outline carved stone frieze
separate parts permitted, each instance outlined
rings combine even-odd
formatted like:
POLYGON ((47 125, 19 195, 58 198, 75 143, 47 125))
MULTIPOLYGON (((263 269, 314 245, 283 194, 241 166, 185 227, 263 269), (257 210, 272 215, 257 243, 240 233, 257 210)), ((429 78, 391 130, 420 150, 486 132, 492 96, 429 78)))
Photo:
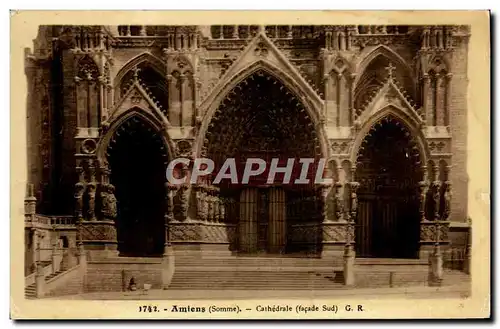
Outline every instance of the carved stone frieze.
POLYGON ((337 243, 342 244, 348 241, 352 241, 351 242, 355 240, 354 229, 353 225, 349 225, 345 222, 331 222, 322 224, 323 238, 323 242, 328 243, 337 243))
POLYGON ((420 243, 429 244, 436 243, 438 238, 440 243, 449 242, 449 236, 448 238, 449 228, 449 222, 445 222, 441 221, 438 222, 434 221, 426 221, 420 223, 420 243), (437 231, 439 227, 439 238, 437 233, 437 231))
POLYGON ((84 242, 117 242, 117 234, 114 221, 83 221, 79 226, 81 237, 84 242))

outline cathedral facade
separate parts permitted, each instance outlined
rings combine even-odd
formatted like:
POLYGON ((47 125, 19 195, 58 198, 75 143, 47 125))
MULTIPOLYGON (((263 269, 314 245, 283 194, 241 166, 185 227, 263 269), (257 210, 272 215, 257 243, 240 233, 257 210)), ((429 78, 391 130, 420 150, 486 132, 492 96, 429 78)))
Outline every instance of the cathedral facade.
MULTIPOLYGON (((26 268, 35 262, 35 246, 55 240, 53 231, 67 248, 80 246, 97 257, 163 257, 169 248, 233 254, 305 254, 315 257, 341 257, 345 245, 353 245, 358 257, 393 258, 423 258, 434 245, 463 245, 467 216, 467 62, 469 30, 468 26, 245 26, 41 26, 32 51, 26 50, 28 149, 28 202, 26 222, 26 268), (219 168, 227 158, 245 159, 301 158, 326 159, 325 177, 333 179, 331 184, 305 184, 297 186, 255 180, 252 185, 214 183, 213 178, 177 185, 167 183, 166 167, 177 158, 211 158, 219 168)), ((181 171, 188 174, 193 164, 187 163, 181 171)))

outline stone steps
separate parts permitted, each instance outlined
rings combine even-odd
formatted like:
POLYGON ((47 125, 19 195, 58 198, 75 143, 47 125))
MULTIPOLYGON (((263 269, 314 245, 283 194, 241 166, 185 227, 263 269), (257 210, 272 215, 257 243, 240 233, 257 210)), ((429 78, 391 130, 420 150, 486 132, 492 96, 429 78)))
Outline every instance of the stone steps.
POLYGON ((230 289, 233 290, 291 290, 304 289, 308 290, 313 289, 338 289, 343 287, 342 282, 342 272, 300 272, 278 271, 217 272, 211 271, 201 272, 176 271, 168 289, 183 289, 218 290, 230 289))
POLYGON ((34 283, 26 287, 25 288, 25 298, 28 299, 35 299, 36 297, 36 287, 34 283))
MULTIPOLYGON (((34 283, 26 287, 25 288, 25 298, 29 299, 33 299, 36 298, 36 284, 34 283)), ((45 281, 47 282, 53 278, 57 276, 66 271, 66 269, 62 269, 45 277, 45 281)))
MULTIPOLYGON (((289 290, 344 289, 343 280, 342 258, 332 259, 280 257, 205 257, 201 258, 182 256, 175 259, 176 269, 169 289, 179 290, 183 289, 230 290, 289 290)), ((360 288, 379 287, 422 286, 428 285, 428 265, 426 260, 414 259, 380 259, 372 258, 368 259, 358 258, 355 262, 355 286, 360 288)), ((458 271, 445 270, 443 285, 455 284, 466 282, 471 279, 466 274, 458 271)))

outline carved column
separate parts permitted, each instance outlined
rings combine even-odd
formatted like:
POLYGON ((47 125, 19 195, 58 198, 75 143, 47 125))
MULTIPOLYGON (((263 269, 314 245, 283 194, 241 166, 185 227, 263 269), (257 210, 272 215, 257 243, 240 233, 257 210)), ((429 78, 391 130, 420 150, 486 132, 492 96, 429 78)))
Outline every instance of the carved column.
POLYGON ((331 78, 330 74, 324 74, 323 78, 324 84, 324 91, 325 95, 324 96, 325 98, 324 115, 325 118, 328 118, 329 112, 329 106, 331 95, 331 85, 330 87, 331 82, 331 78))
POLYGON ((342 78, 343 74, 342 73, 338 73, 336 77, 336 125, 338 128, 341 124, 341 113, 342 109, 341 107, 342 99, 341 101, 342 78))
POLYGON ((444 109, 442 106, 443 97, 442 92, 442 88, 444 81, 444 77, 440 74, 436 74, 436 79, 435 98, 435 102, 434 106, 435 110, 434 117, 434 125, 437 126, 442 126, 443 124, 442 120, 444 109))
POLYGON ((354 268, 355 258, 355 251, 353 245, 355 241, 354 225, 356 220, 357 213, 358 207, 357 190, 359 187, 359 183, 355 181, 355 175, 356 167, 352 165, 351 170, 351 181, 349 182, 350 194, 350 205, 348 222, 346 236, 346 243, 344 251, 344 285, 353 285, 355 280, 354 268))
POLYGON ((172 100, 172 96, 175 91, 176 88, 175 87, 173 76, 171 74, 167 74, 166 79, 167 77, 168 93, 169 93, 168 98, 168 118, 171 122, 172 120, 173 111, 172 100))
POLYGON ((161 268, 162 288, 164 289, 168 289, 175 271, 175 257, 173 249, 171 246, 170 227, 171 223, 174 218, 174 192, 177 186, 167 183, 165 185, 166 189, 166 193, 167 209, 165 213, 165 236, 164 251, 162 257, 162 270, 161 268))
POLYGON ((171 222, 174 220, 174 199, 175 191, 177 190, 176 186, 169 183, 165 183, 166 190, 166 202, 167 208, 165 214, 165 223, 164 221, 165 229, 165 236, 164 251, 164 255, 166 255, 170 246, 171 246, 170 227, 171 222))
POLYGON ((185 107, 186 92, 187 82, 187 76, 183 74, 179 75, 181 86, 180 91, 180 119, 179 117, 180 126, 183 127, 184 125, 185 107))
POLYGON ((239 29, 238 25, 234 25, 233 27, 233 31, 232 38, 235 39, 239 39, 239 33, 238 29, 239 29))
POLYGON ((293 27, 294 26, 290 25, 288 27, 287 33, 287 37, 288 39, 292 39, 293 37, 293 27))
POLYGON ((428 125, 432 125, 432 122, 429 122, 429 118, 433 117, 429 113, 430 110, 428 105, 429 89, 430 80, 429 76, 426 72, 422 77, 423 81, 423 96, 422 94, 423 107, 426 118, 426 121, 428 125))
POLYGON ((354 82, 356 77, 356 73, 351 73, 349 77, 350 78, 348 84, 349 82, 349 106, 350 116, 349 121, 350 119, 349 125, 353 126, 355 119, 354 99, 354 86, 355 88, 354 82))
POLYGON ((194 97, 193 102, 193 106, 192 113, 193 111, 192 120, 192 126, 195 127, 196 125, 198 114, 197 110, 199 106, 200 96, 200 90, 202 85, 201 81, 199 77, 195 75, 194 77, 193 75, 193 85, 194 91, 193 95, 194 97))
POLYGON ((452 93, 451 86, 452 78, 453 74, 449 72, 446 76, 446 102, 444 110, 444 125, 449 127, 450 123, 451 103, 452 96, 451 91, 452 93))

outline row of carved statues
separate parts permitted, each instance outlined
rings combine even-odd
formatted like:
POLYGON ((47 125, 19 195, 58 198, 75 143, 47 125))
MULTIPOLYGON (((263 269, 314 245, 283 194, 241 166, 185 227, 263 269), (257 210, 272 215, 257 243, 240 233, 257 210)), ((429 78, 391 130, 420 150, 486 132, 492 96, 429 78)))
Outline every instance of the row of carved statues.
MULTIPOLYGON (((322 213, 324 208, 328 208, 337 220, 347 220, 355 218, 358 210, 358 189, 360 185, 358 182, 346 182, 348 189, 344 190, 344 184, 336 182, 325 199, 320 196, 314 194, 291 198, 287 202, 287 209, 291 217, 301 217, 306 214, 311 215, 317 212, 322 213), (347 203, 344 197, 347 193, 347 203), (326 207, 322 207, 325 200, 326 207)), ((75 215, 78 220, 114 220, 117 215, 117 200, 115 196, 115 187, 109 183, 80 183, 75 184, 75 215)), ((419 188, 420 217, 422 221, 429 220, 447 220, 450 214, 451 206, 451 184, 448 180, 444 182, 438 181, 420 181, 419 188)), ((234 197, 226 196, 220 196, 216 188, 208 189, 198 188, 195 192, 197 218, 205 221, 224 222, 230 222, 238 218, 238 202, 234 197)), ((168 190, 167 197, 167 209, 172 210, 176 208, 178 213, 187 216, 188 206, 188 189, 184 187, 176 190, 174 196, 173 189, 168 190), (177 195, 177 202, 173 201, 177 195)))
POLYGON ((114 220, 117 215, 117 200, 115 196, 115 188, 112 184, 106 183, 97 184, 96 182, 85 183, 80 182, 75 185, 75 216, 77 220, 86 220, 90 221, 101 220, 114 220))

